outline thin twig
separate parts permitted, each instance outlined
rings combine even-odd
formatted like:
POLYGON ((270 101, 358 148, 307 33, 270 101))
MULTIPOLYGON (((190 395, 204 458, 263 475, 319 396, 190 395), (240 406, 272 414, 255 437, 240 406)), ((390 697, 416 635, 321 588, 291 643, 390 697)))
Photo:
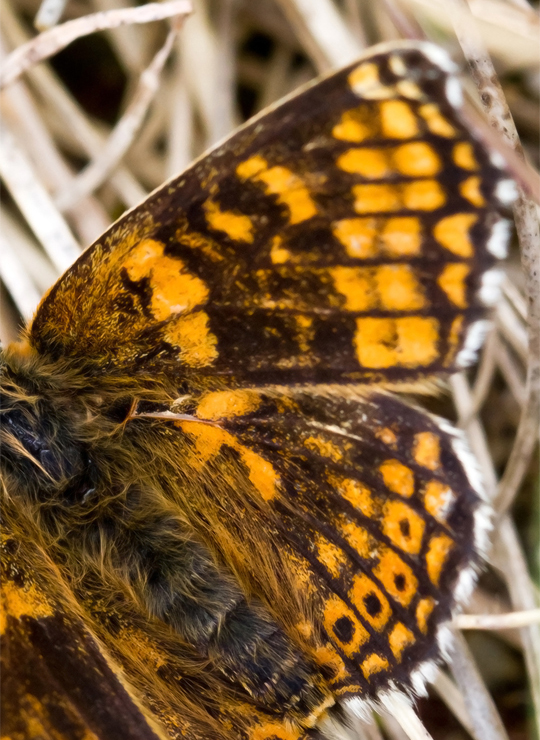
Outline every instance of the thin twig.
POLYGON ((459 629, 470 629, 493 630, 517 628, 540 623, 540 609, 530 609, 532 610, 519 611, 503 614, 479 614, 475 615, 469 614, 461 614, 456 616, 453 621, 455 626, 459 629))
POLYGON ((62 272, 70 266, 80 253, 80 247, 68 226, 58 211, 48 193, 39 181, 29 160, 10 131, 3 124, 0 137, 0 172, 10 192, 34 233, 43 246, 55 266, 62 272))
POLYGON ((67 1, 68 0, 42 0, 41 4, 34 20, 34 27, 40 31, 44 31, 56 25, 59 21, 64 11, 67 1))
MULTIPOLYGON (((88 119, 80 107, 54 74, 46 65, 32 67, 28 72, 29 81, 52 115, 52 123, 60 129, 62 139, 75 140, 81 148, 81 153, 93 157, 98 156, 105 142, 105 138, 88 119)), ((111 177, 110 185, 116 190, 124 205, 131 207, 140 202, 145 197, 146 192, 125 166, 121 166, 111 177)), ((0 0, 3 27, 12 47, 26 42, 27 34, 6 0, 0 0)))
POLYGON ((17 255, 16 251, 4 237, 0 237, 0 277, 6 286, 19 312, 25 321, 27 322, 31 319, 40 299, 40 294, 31 280, 28 275, 24 265, 17 255))
POLYGON ((101 30, 115 28, 122 25, 134 23, 146 23, 165 19, 174 16, 185 16, 191 12, 191 3, 187 0, 170 0, 163 3, 151 3, 138 7, 112 10, 93 14, 68 22, 44 32, 26 44, 16 49, 6 60, 0 72, 0 89, 6 85, 11 83, 24 72, 31 67, 56 53, 78 38, 101 30))
POLYGON ((443 671, 439 670, 435 679, 432 684, 434 688, 446 706, 475 740, 477 740, 474 726, 472 722, 462 693, 454 681, 443 671))
POLYGON ((475 737, 479 740, 508 740, 508 736, 494 703, 476 667, 472 656, 465 640, 459 632, 454 632, 452 639, 450 668, 464 698, 475 733, 475 737))
POLYGON ((309 0, 278 0, 279 4, 295 30, 306 51, 310 56, 319 72, 323 72, 333 67, 343 66, 356 58, 361 51, 361 46, 347 28, 340 17, 335 5, 329 0, 318 0, 317 4, 309 0))

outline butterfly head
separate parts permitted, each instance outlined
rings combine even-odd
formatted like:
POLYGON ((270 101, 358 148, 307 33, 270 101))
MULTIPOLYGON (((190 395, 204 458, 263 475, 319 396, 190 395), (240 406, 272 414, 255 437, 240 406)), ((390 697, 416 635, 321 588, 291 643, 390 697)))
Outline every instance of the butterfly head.
POLYGON ((80 415, 79 404, 72 394, 62 393, 57 383, 48 383, 46 373, 39 372, 32 360, 14 353, 7 352, 3 354, 0 368, 0 442, 2 446, 1 470, 5 489, 9 496, 25 497, 30 504, 53 503, 71 504, 85 498, 92 489, 92 464, 85 445, 77 437, 77 420, 80 415))

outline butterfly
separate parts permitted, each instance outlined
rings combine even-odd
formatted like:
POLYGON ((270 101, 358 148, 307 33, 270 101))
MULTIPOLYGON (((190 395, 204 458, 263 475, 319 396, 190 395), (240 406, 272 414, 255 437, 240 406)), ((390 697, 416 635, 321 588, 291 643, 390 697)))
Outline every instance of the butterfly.
POLYGON ((442 50, 428 43, 396 42, 375 47, 352 65, 317 82, 256 117, 121 218, 74 263, 45 296, 22 340, 1 352, 4 732, 16 738, 164 738, 282 740, 321 736, 328 720, 343 718, 343 707, 367 707, 396 690, 418 694, 445 647, 446 623, 471 590, 486 547, 490 515, 475 462, 457 430, 408 401, 405 393, 472 364, 486 328, 486 308, 497 299, 496 260, 506 254, 513 187, 497 157, 470 134, 460 117, 461 95, 453 65, 442 50))

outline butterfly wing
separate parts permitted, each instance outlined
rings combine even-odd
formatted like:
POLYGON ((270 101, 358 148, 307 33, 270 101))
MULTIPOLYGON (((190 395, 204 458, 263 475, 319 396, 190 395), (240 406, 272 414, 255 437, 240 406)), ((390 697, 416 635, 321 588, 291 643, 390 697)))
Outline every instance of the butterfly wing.
POLYGON ((229 385, 280 383, 405 381, 466 366, 475 357, 485 305, 495 296, 490 268, 506 247, 508 228, 498 211, 509 198, 509 183, 480 143, 472 138, 459 117, 459 87, 444 53, 432 46, 405 43, 382 48, 256 118, 121 219, 78 259, 45 298, 30 329, 31 343, 44 355, 92 358, 101 369, 150 369, 186 378, 206 376, 223 379, 229 385))
POLYGON ((88 628, 76 603, 45 553, 28 538, 14 537, 4 520, 2 527, 2 648, 1 652, 2 680, 2 735, 25 740, 85 740, 90 737, 100 740, 161 740, 164 736, 128 688, 92 633, 88 628))
MULTIPOLYGON (((233 495, 224 497, 221 480, 232 457, 241 470, 233 477, 244 482, 275 513, 280 539, 287 544, 296 589, 307 597, 311 619, 295 628, 317 640, 316 660, 333 674, 329 681, 335 696, 371 699, 394 685, 413 691, 420 688, 426 662, 439 658, 444 647, 443 623, 449 620, 455 606, 469 594, 483 549, 489 518, 476 468, 457 432, 441 421, 391 395, 378 392, 310 394, 251 389, 208 393, 176 424, 183 441, 185 463, 199 479, 209 480, 207 495, 219 503, 221 518, 230 519, 237 541, 248 541, 254 518, 243 516, 233 495)), ((212 504, 205 502, 202 510, 208 515, 212 504)), ((271 605, 280 595, 267 593, 271 605)), ((260 567, 254 554, 254 569, 260 567)))

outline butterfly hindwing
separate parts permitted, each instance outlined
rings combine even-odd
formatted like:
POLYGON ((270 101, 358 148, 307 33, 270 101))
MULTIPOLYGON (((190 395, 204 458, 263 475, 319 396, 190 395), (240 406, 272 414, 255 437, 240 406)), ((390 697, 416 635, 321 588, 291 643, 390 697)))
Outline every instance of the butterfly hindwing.
MULTIPOLYGON (((198 475, 215 482, 215 495, 220 497, 220 477, 233 455, 254 495, 265 501, 277 516, 279 535, 288 548, 299 591, 306 593, 317 618, 301 628, 318 637, 318 657, 334 675, 330 683, 336 696, 358 695, 369 699, 392 682, 410 689, 412 670, 440 655, 437 631, 471 584, 488 518, 477 477, 459 436, 433 417, 388 394, 347 390, 306 393, 248 389, 207 393, 194 407, 185 401, 177 428, 192 449, 198 475)), ((247 519, 243 526, 253 527, 253 519, 247 519)), ((229 513, 223 496, 223 516, 229 513)), ((236 536, 243 537, 241 523, 236 536)))
POLYGON ((31 342, 43 353, 55 356, 92 356, 99 367, 153 370, 189 377, 222 377, 229 384, 401 381, 468 365, 474 357, 485 303, 493 300, 493 280, 483 276, 506 246, 507 228, 498 211, 504 198, 503 172, 494 165, 483 146, 472 138, 459 117, 459 93, 447 59, 433 47, 406 44, 384 48, 309 88, 253 120, 121 219, 76 262, 43 301, 31 329, 31 342))

